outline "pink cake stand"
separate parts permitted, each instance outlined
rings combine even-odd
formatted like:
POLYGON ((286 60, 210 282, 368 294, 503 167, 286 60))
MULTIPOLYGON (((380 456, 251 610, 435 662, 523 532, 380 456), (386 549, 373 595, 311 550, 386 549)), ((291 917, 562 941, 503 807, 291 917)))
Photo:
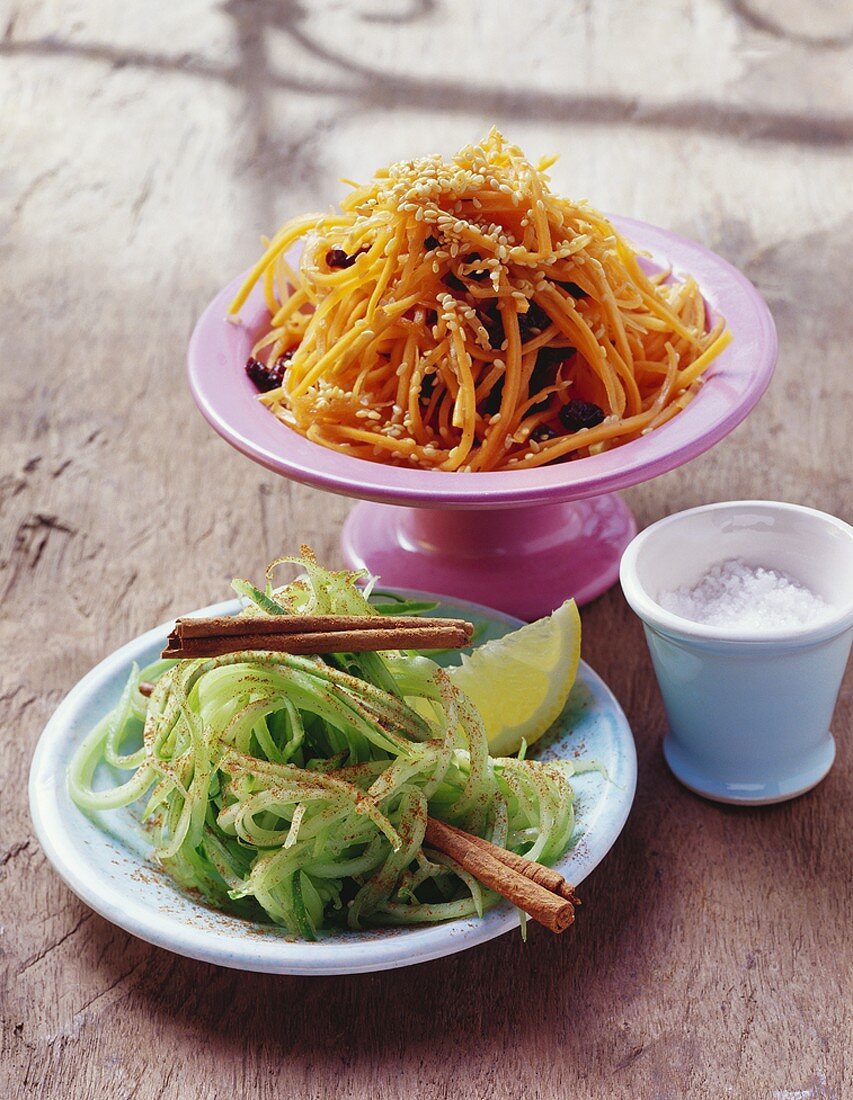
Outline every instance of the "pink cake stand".
POLYGON ((538 469, 489 473, 443 473, 369 462, 316 445, 283 425, 260 403, 243 369, 253 343, 269 318, 260 293, 255 293, 244 308, 240 325, 226 321, 226 309, 243 277, 237 279, 216 296, 197 323, 188 351, 189 382, 194 398, 207 421, 235 448, 270 470, 310 486, 361 499, 345 523, 341 542, 347 563, 378 575, 384 585, 433 591, 476 601, 526 619, 546 614, 570 595, 585 604, 616 582, 621 553, 637 530, 632 514, 615 492, 673 469, 708 450, 745 418, 767 387, 777 359, 775 327, 766 304, 749 281, 719 256, 679 236, 630 219, 614 218, 616 226, 657 265, 696 277, 711 313, 724 315, 734 340, 709 369, 704 386, 688 407, 659 429, 638 440, 596 456, 538 469))

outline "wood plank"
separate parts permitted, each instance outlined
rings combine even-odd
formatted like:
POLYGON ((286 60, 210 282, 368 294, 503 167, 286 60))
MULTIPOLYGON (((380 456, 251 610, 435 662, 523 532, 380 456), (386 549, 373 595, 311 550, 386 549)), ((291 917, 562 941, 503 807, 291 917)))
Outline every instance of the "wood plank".
MULTIPOLYGON (((409 971, 319 980, 244 975, 174 957, 128 937, 78 903, 48 866, 32 833, 24 795, 31 750, 56 702, 100 657, 153 623, 222 597, 234 572, 258 576, 268 558, 308 541, 323 559, 339 564, 338 533, 348 502, 279 480, 229 450, 197 415, 183 380, 184 351, 194 320, 214 291, 255 256, 257 238, 290 214, 336 201, 340 176, 365 177, 376 165, 435 148, 448 152, 495 122, 533 154, 563 151, 554 182, 566 192, 697 237, 744 269, 770 300, 783 346, 777 378, 755 415, 708 456, 626 494, 641 523, 703 501, 753 496, 799 501, 850 518, 851 179, 851 26, 846 6, 783 3, 665 4, 545 0, 520 8, 507 2, 355 4, 204 3, 125 5, 83 0, 71 6, 6 0, 0 6, 0 91, 3 95, 0 340, 3 470, 0 476, 0 636, 5 732, 0 749, 0 905, 2 909, 0 1094, 10 1097, 275 1097, 431 1098, 842 1097, 849 1089, 850 889, 850 753, 842 735, 835 769, 816 792, 781 807, 743 811, 711 805, 686 793, 667 772, 659 750, 664 717, 639 626, 616 591, 584 612, 585 655, 622 700, 636 732, 641 773, 636 807, 616 848, 584 886, 577 924, 559 940, 536 928, 409 971)), ((849 679, 834 723, 837 734, 851 728, 849 679)))

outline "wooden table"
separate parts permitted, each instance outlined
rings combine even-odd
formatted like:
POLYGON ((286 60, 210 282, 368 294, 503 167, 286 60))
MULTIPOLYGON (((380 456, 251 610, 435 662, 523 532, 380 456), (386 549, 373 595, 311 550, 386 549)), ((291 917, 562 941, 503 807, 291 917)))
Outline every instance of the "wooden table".
POLYGON ((851 215, 851 15, 848 5, 738 0, 675 3, 545 0, 526 4, 408 0, 117 4, 92 0, 66 5, 2 3, 2 365, 2 783, 0 787, 3 1005, 0 1095, 12 1098, 438 1097, 463 1098, 709 1097, 840 1098, 852 1087, 849 1057, 850 929, 850 690, 836 713, 840 759, 820 788, 791 804, 756 810, 720 808, 686 793, 661 761, 662 708, 639 627, 616 589, 584 611, 584 654, 620 697, 635 730, 641 770, 635 809, 614 851, 586 883, 577 927, 559 940, 534 927, 526 946, 517 935, 408 971, 316 981, 242 974, 184 960, 132 939, 87 910, 52 873, 33 836, 24 795, 30 755, 41 728, 62 695, 101 657, 154 622, 222 596, 234 572, 259 576, 266 559, 306 541, 334 562, 346 501, 284 483, 235 454, 202 423, 183 382, 184 350, 195 318, 212 293, 255 255, 257 238, 289 214, 335 202, 341 175, 363 179, 376 165, 436 148, 450 152, 495 121, 533 154, 563 151, 553 176, 563 191, 699 238, 743 269, 765 293, 777 319, 783 352, 771 391, 746 424, 708 455, 627 495, 642 524, 698 502, 752 496, 798 501, 850 518, 851 215))

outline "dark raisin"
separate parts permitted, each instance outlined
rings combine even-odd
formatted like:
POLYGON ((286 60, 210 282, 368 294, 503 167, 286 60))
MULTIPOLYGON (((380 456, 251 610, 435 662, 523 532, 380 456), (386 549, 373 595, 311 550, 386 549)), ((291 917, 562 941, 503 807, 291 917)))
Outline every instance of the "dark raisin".
MULTIPOLYGON (((468 271, 467 278, 478 281, 482 280, 488 277, 489 273, 488 269, 475 271, 469 272, 468 271)), ((482 259, 479 253, 474 252, 467 255, 464 259, 467 265, 479 262, 482 259)))
POLYGON ((522 340, 527 340, 534 331, 540 332, 549 326, 551 322, 547 313, 539 306, 534 301, 530 301, 527 312, 523 314, 519 314, 518 320, 522 340))
POLYGON ((541 443, 556 437, 556 431, 547 424, 541 424, 532 431, 530 438, 535 441, 541 443))
POLYGON ((442 281, 448 288, 460 293, 465 293, 466 289, 465 285, 454 273, 450 272, 443 277, 442 281))
POLYGON ((270 366, 253 357, 248 358, 245 369, 247 375, 259 391, 267 392, 281 385, 288 365, 293 353, 287 351, 277 359, 274 365, 270 366))
POLYGON ((343 250, 339 248, 333 248, 326 253, 325 260, 327 267, 334 269, 346 269, 353 266, 358 256, 364 253, 365 249, 360 250, 353 255, 349 255, 343 250))
POLYGON ((500 378, 494 385, 482 403, 482 412, 489 415, 494 415, 498 413, 501 405, 504 385, 504 379, 500 378))
POLYGON ((274 388, 275 384, 270 381, 270 375, 265 364, 254 357, 250 357, 246 363, 245 370, 247 375, 257 389, 263 392, 274 388))
POLYGON ((287 368, 294 354, 294 350, 289 350, 281 354, 276 361, 275 368, 282 376, 287 368))
MULTIPOLYGON (((562 356, 558 359, 549 354, 543 354, 543 352, 548 353, 557 349, 542 348, 538 354, 536 363, 532 372, 528 386, 528 396, 532 397, 545 388, 554 384, 556 380, 556 375, 560 364, 566 356, 562 356)), ((546 408, 550 397, 546 397, 531 407, 530 412, 539 412, 546 408)))
POLYGON ((424 244, 424 248, 428 251, 433 251, 439 247, 439 240, 433 234, 426 237, 424 244))
MULTIPOLYGON (((558 348, 544 347, 539 350, 528 388, 528 396, 533 396, 548 386, 554 385, 560 366, 574 354, 575 348, 558 348)), ((547 407, 549 397, 531 407, 530 411, 535 412, 541 411, 547 407)))
POLYGON ((575 349, 571 347, 560 348, 547 346, 539 349, 534 374, 540 371, 549 370, 553 372, 550 377, 552 381, 556 378, 556 369, 575 354, 575 349))
POLYGON ((586 293, 583 289, 573 282, 564 282, 558 283, 576 299, 582 299, 587 297, 586 293))
POLYGON ((421 384, 419 399, 421 403, 428 403, 434 390, 435 378, 435 374, 428 374, 423 377, 421 384))
POLYGON ((489 336, 491 347, 498 350, 506 338, 501 315, 495 304, 491 302, 488 306, 482 307, 477 311, 481 321, 489 336))
POLYGON ((563 406, 559 414, 562 423, 568 432, 575 432, 585 428, 592 428, 601 423, 606 418, 603 409, 596 404, 578 399, 573 399, 563 406))

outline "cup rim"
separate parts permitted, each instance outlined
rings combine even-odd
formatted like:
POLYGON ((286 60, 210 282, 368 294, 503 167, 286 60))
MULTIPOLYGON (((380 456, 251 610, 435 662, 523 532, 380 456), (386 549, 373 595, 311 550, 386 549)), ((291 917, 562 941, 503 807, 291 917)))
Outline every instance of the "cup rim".
POLYGON ((637 535, 626 548, 620 563, 620 582, 625 598, 634 611, 646 624, 663 633, 699 641, 759 644, 789 644, 806 645, 835 637, 853 625, 853 597, 830 614, 806 625, 768 630, 740 629, 701 623, 685 618, 663 608, 647 591, 640 581, 637 572, 637 562, 642 548, 663 529, 690 516, 708 512, 746 508, 777 512, 794 512, 827 522, 843 533, 853 542, 853 526, 828 513, 802 505, 786 502, 745 499, 707 504, 680 511, 656 521, 637 535))

